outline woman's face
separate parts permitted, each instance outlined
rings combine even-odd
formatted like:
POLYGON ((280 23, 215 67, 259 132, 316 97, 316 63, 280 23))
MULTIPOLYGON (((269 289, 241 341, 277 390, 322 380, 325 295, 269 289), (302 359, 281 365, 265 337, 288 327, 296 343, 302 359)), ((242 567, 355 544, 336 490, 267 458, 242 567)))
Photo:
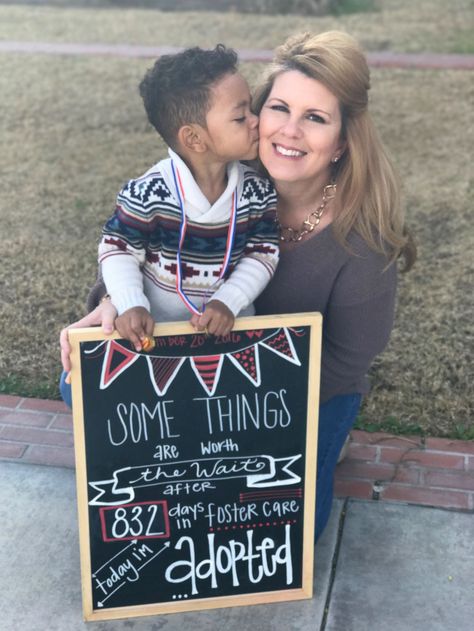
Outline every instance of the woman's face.
POLYGON ((270 175, 277 182, 303 182, 307 180, 329 181, 331 160, 340 155, 344 149, 344 144, 341 140, 341 117, 338 99, 324 85, 296 70, 290 70, 278 76, 260 113, 259 130, 259 157, 270 175))

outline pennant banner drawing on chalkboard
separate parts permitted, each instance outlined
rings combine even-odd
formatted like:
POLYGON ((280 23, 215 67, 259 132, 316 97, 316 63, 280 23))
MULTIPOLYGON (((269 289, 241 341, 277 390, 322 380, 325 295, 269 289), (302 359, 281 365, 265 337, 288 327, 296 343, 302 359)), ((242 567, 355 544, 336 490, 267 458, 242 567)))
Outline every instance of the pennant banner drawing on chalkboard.
POLYGON ((266 347, 283 358, 297 365, 301 365, 296 353, 291 337, 288 333, 287 329, 282 329, 268 339, 261 342, 261 345, 266 347))
POLYGON ((209 396, 213 395, 217 386, 222 366, 224 355, 215 355, 211 356, 195 357, 191 358, 191 364, 196 375, 209 396))
POLYGON ((172 382, 186 358, 182 357, 147 357, 150 371, 151 380, 155 390, 159 396, 163 396, 172 382))
POLYGON ((105 355, 101 374, 100 389, 105 389, 122 373, 139 358, 139 355, 127 349, 113 340, 112 340, 107 343, 105 355))
POLYGON ((189 360, 192 368, 199 382, 208 396, 213 396, 218 385, 224 359, 227 358, 237 368, 257 387, 261 384, 259 353, 259 347, 263 347, 295 365, 301 365, 288 329, 280 328, 273 332, 266 338, 260 339, 262 332, 258 331, 251 332, 257 341, 236 350, 218 355, 189 356, 185 355, 172 357, 139 353, 126 348, 115 340, 107 340, 103 363, 100 388, 105 389, 138 359, 142 357, 148 362, 149 372, 154 389, 159 396, 163 396, 167 391, 184 363, 189 360))
POLYGON ((261 382, 258 346, 255 345, 234 353, 229 353, 227 356, 248 379, 256 386, 260 386, 261 382))

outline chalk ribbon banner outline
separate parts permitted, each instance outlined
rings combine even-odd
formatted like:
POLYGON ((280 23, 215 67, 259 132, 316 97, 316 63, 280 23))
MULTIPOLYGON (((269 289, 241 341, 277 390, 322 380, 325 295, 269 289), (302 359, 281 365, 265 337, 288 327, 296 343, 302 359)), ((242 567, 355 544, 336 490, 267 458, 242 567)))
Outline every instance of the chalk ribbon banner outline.
MULTIPOLYGON (((69 336, 71 347, 71 372, 79 529, 83 609, 85 621, 105 620, 220 608, 225 607, 254 605, 312 598, 313 592, 314 532, 316 469, 322 323, 322 316, 318 313, 300 313, 296 314, 237 318, 233 332, 284 327, 296 330, 300 327, 308 327, 310 331, 307 389, 307 407, 303 502, 304 510, 301 587, 194 599, 117 607, 106 609, 94 608, 91 581, 92 571, 90 539, 89 505, 110 506, 132 502, 135 494, 133 486, 119 486, 118 474, 131 471, 134 467, 124 467, 116 470, 110 479, 91 481, 87 479, 86 443, 84 413, 84 404, 82 395, 81 342, 102 342, 119 339, 118 333, 106 336, 97 328, 70 329, 69 336), (109 486, 112 493, 123 493, 119 500, 105 501, 102 497, 110 493, 109 486), (89 493, 91 486, 99 493, 90 502, 89 493)), ((295 484, 301 481, 300 477, 291 471, 291 465, 301 458, 303 454, 294 454, 280 459, 262 453, 258 458, 266 470, 241 475, 247 482, 248 488, 261 488, 295 484)), ((195 333, 188 322, 155 324, 154 337, 189 335, 195 333)), ((222 462, 228 458, 215 458, 222 462)), ((170 542, 164 545, 169 548, 170 542)))
MULTIPOLYGON (((134 469, 143 469, 147 473, 152 473, 154 469, 164 469, 195 462, 196 461, 179 461, 162 465, 151 464, 138 467, 125 467, 113 472, 112 479, 89 482, 90 486, 100 494, 89 501, 89 505, 119 505, 125 502, 133 502, 135 497, 134 488, 170 484, 174 482, 199 482, 201 478, 195 477, 178 478, 174 479, 170 476, 161 481, 152 480, 142 484, 136 484, 140 479, 129 480, 126 473, 130 471, 130 478, 134 469)), ((244 473, 240 475, 222 475, 211 477, 206 477, 207 482, 239 477, 246 478, 247 488, 265 488, 285 485, 298 484, 302 478, 288 469, 292 463, 301 458, 301 454, 294 456, 276 459, 272 456, 262 455, 257 457, 262 465, 266 466, 267 472, 255 474, 244 473)), ((213 458, 204 461, 219 463, 229 461, 237 461, 237 458, 213 458)), ((250 460, 250 458, 241 457, 244 462, 250 460)))

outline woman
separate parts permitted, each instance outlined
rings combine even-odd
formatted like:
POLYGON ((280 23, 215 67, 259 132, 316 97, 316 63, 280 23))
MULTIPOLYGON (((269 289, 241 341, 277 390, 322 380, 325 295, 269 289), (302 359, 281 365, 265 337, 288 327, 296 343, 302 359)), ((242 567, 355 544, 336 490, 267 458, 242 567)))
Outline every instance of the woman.
MULTIPOLYGON (((415 259, 415 248, 404 229, 398 182, 368 114, 369 72, 365 58, 356 41, 344 33, 330 32, 319 35, 302 34, 289 38, 276 52, 275 59, 255 97, 255 109, 259 116, 259 155, 261 163, 274 182, 278 195, 277 219, 281 232, 281 258, 276 274, 256 303, 257 314, 320 311, 324 317, 319 424, 316 540, 324 529, 331 510, 335 466, 342 447, 354 423, 362 397, 368 390, 366 374, 374 358, 387 344, 393 323, 397 271, 396 259, 403 254, 406 270, 415 259)), ((112 332, 115 312, 111 304, 105 302, 73 327, 101 324, 105 332, 112 332)), ((63 367, 69 369, 67 329, 61 335, 63 367)))
POLYGON ((318 444, 318 473, 316 539, 324 529, 331 509, 335 466, 341 449, 356 418, 362 395, 369 391, 366 374, 374 358, 387 344, 393 323, 397 271, 395 262, 401 253, 405 258, 405 270, 411 266, 415 257, 414 246, 404 230, 398 182, 368 113, 369 70, 362 51, 352 38, 343 33, 330 32, 315 36, 307 34, 294 36, 277 49, 274 62, 253 103, 259 116, 259 158, 273 180, 278 194, 278 221, 281 227, 280 262, 274 277, 256 303, 257 314, 318 311, 324 314, 318 444))

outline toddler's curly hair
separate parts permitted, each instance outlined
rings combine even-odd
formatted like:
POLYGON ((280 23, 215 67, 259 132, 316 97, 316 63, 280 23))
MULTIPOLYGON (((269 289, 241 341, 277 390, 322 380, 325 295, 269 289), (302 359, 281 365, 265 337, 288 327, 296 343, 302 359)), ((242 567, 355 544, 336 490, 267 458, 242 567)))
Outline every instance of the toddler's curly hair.
POLYGON ((211 88, 223 76, 237 72, 237 52, 219 43, 214 49, 209 50, 193 47, 176 54, 161 56, 146 73, 139 86, 139 90, 142 97, 149 121, 171 149, 175 148, 178 131, 184 125, 194 123, 206 127, 206 115, 211 106, 211 88))

